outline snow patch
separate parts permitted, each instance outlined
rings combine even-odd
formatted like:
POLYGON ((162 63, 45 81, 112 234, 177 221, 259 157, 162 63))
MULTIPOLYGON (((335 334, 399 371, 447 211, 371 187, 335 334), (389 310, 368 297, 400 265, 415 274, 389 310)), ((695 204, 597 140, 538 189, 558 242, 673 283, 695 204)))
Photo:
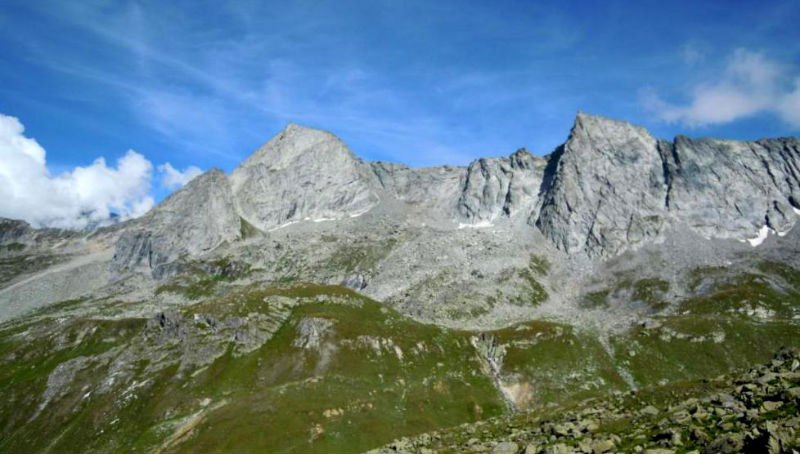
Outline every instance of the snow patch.
POLYGON ((755 247, 763 243, 763 242, 767 237, 772 230, 767 226, 765 225, 761 227, 757 236, 753 238, 747 240, 753 248, 755 247))
POLYGON ((800 215, 800 209, 796 208, 797 207, 792 207, 793 210, 795 214, 800 215))
POLYGON ((275 231, 286 227, 293 224, 297 223, 299 221, 290 221, 276 227, 275 227, 272 228, 266 231, 270 232, 275 231))
POLYGON ((459 223, 458 225, 458 229, 471 228, 475 228, 475 229, 492 227, 493 223, 491 221, 485 220, 484 221, 480 221, 476 223, 459 223))
POLYGON ((370 211, 373 207, 371 206, 359 212, 349 215, 350 218, 355 218, 360 216, 370 211))

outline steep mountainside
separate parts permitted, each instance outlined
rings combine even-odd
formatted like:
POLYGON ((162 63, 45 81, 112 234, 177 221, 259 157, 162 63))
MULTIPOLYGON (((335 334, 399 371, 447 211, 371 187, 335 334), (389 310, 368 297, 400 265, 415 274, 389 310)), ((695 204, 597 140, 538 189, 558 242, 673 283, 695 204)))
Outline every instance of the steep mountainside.
MULTIPOLYGON (((800 346, 800 230, 793 228, 800 213, 800 140, 789 138, 744 142, 678 137, 671 142, 652 137, 644 128, 580 112, 564 144, 541 158, 521 149, 507 157, 480 158, 465 167, 410 168, 400 164, 362 161, 332 134, 292 124, 260 148, 230 175, 216 169, 203 173, 142 217, 90 232, 34 229, 22 221, 0 220, 0 452, 350 452, 374 449, 395 439, 496 417, 490 425, 538 419, 549 405, 564 409, 590 398, 613 403, 618 411, 598 437, 567 440, 541 432, 503 434, 509 452, 545 450, 562 443, 569 453, 611 440, 620 449, 659 449, 639 418, 627 436, 617 425, 635 411, 621 406, 620 394, 646 387, 645 396, 762 363, 783 346, 800 346)), ((470 425, 468 438, 456 430, 407 442, 416 450, 501 449, 470 425)), ((779 415, 780 425, 790 427, 798 408, 788 393, 779 415)), ((673 450, 685 453, 708 445, 695 440, 673 450)), ((711 435, 726 434, 742 429, 735 424, 711 435)))

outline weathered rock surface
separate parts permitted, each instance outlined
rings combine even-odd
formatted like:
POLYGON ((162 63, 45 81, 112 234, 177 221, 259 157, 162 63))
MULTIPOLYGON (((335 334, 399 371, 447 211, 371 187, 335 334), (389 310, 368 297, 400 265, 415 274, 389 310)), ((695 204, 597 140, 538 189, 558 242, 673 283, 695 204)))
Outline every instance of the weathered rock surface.
POLYGON ((666 173, 669 187, 666 203, 669 210, 678 221, 689 226, 701 235, 710 238, 722 238, 747 239, 756 238, 763 227, 784 233, 793 227, 797 218, 794 209, 800 207, 800 142, 796 138, 780 139, 767 139, 754 142, 740 142, 711 139, 694 140, 679 135, 674 142, 663 146, 666 173))
POLYGON ((157 277, 162 275, 166 270, 164 266, 182 257, 199 255, 212 250, 224 242, 232 241, 240 237, 241 221, 235 210, 231 191, 226 175, 218 169, 212 169, 189 182, 186 186, 169 197, 146 215, 132 222, 121 234, 116 244, 116 249, 111 264, 111 271, 118 274, 128 271, 142 269, 157 277))
POLYGON ((378 203, 378 197, 371 184, 373 175, 368 164, 360 160, 336 137, 330 133, 290 124, 287 128, 256 151, 233 172, 230 178, 237 209, 243 218, 259 229, 268 230, 293 221, 335 219, 362 214, 378 203))
POLYGON ((661 231, 666 211, 665 202, 667 186, 657 142, 645 129, 627 123, 579 113, 567 142, 552 155, 545 178, 547 185, 543 189, 543 204, 539 215, 530 219, 558 248, 568 253, 584 252, 593 257, 614 255, 632 245, 654 239, 661 231))
POLYGON ((480 224, 490 223, 500 216, 508 217, 521 213, 528 215, 535 209, 546 163, 545 159, 533 156, 526 149, 521 149, 507 158, 482 158, 472 162, 468 167, 463 186, 458 202, 459 217, 467 223, 480 224))

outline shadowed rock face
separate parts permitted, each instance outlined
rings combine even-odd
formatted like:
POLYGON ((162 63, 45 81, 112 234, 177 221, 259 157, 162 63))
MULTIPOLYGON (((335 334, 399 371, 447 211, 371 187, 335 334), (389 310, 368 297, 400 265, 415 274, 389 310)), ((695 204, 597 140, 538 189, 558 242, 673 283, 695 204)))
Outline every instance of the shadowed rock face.
POLYGON ((482 158, 472 162, 468 167, 463 188, 458 201, 458 215, 464 222, 477 224, 491 222, 501 216, 509 217, 521 213, 530 214, 536 206, 546 163, 545 159, 532 156, 527 150, 521 149, 507 158, 482 158))
POLYGON ((233 172, 230 179, 237 209, 243 218, 258 228, 266 230, 294 221, 327 219, 358 215, 372 208, 379 200, 371 184, 373 176, 368 164, 360 160, 337 138, 329 133, 291 124, 281 133, 262 146, 233 172))
POLYGON ((670 188, 667 201, 669 209, 678 221, 686 224, 705 237, 745 239, 754 237, 763 225, 782 233, 792 228, 797 219, 792 207, 797 207, 800 194, 798 159, 800 155, 800 144, 797 139, 771 139, 754 142, 740 142, 710 139, 693 140, 679 135, 664 155, 670 188))
POLYGON ((114 256, 111 265, 112 272, 117 274, 130 270, 143 269, 152 272, 154 276, 160 276, 164 271, 163 266, 179 258, 186 256, 197 256, 215 248, 224 242, 234 240, 240 237, 240 219, 235 210, 232 195, 227 177, 221 170, 213 169, 190 181, 186 186, 169 197, 146 215, 136 220, 122 232, 117 242, 114 256))
POLYGON ((665 200, 667 188, 657 141, 644 129, 627 123, 579 113, 569 137, 552 170, 552 183, 543 195, 543 204, 538 217, 531 220, 559 249, 569 253, 583 252, 593 257, 615 254, 630 245, 655 238, 661 231, 666 213, 665 200))

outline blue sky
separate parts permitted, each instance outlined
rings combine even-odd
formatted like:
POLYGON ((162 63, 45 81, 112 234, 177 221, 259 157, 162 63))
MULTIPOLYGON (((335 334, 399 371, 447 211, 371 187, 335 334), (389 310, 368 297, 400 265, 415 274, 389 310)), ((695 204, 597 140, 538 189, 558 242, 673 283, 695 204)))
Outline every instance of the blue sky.
MULTIPOLYGON (((25 128, 24 137, 34 138, 46 152, 46 166, 51 178, 105 156, 109 168, 131 148, 152 163, 154 179, 158 179, 158 166, 169 161, 176 169, 220 167, 228 172, 290 121, 334 131, 362 158, 402 162, 410 165, 465 164, 475 157, 506 155, 523 146, 538 154, 546 154, 565 139, 578 109, 641 124, 658 136, 670 138, 679 133, 742 139, 799 134, 800 118, 800 5, 795 1, 776 2, 712 1, 548 1, 380 1, 210 2, 3 1, 0 14, 0 114, 16 117, 25 128)), ((157 201, 171 190, 154 181, 148 191, 157 201)))

